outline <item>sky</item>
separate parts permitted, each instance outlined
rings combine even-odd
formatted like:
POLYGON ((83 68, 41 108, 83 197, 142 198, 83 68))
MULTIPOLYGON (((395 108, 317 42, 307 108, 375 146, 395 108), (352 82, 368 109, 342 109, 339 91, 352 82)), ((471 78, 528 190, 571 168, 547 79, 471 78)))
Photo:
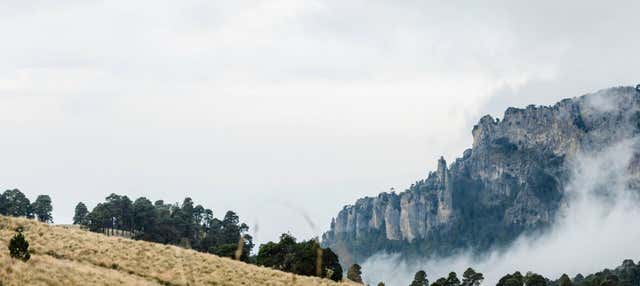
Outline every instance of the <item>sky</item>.
POLYGON ((437 158, 443 156, 450 162, 471 146, 471 128, 484 113, 500 117, 508 106, 544 105, 608 87, 640 83, 639 1, 534 1, 486 1, 309 1, 287 0, 255 1, 0 1, 0 189, 20 189, 33 200, 38 194, 49 194, 53 199, 55 223, 71 223, 74 205, 81 201, 92 207, 111 193, 180 203, 187 195, 220 216, 232 208, 250 228, 258 243, 276 239, 284 231, 304 239, 320 235, 343 206, 392 188, 402 190, 435 168, 437 158))

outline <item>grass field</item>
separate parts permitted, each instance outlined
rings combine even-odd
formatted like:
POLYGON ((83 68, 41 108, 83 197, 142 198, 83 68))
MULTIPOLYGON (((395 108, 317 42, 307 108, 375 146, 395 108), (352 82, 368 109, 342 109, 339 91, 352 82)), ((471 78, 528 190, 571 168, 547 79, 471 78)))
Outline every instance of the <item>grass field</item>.
POLYGON ((337 283, 330 280, 296 275, 178 247, 128 239, 120 237, 111 237, 71 227, 53 226, 22 218, 15 218, 0 216, 0 285, 153 285, 352 285, 346 282, 337 283), (30 244, 31 259, 26 262, 9 258, 8 243, 18 227, 22 227, 26 238, 30 244))

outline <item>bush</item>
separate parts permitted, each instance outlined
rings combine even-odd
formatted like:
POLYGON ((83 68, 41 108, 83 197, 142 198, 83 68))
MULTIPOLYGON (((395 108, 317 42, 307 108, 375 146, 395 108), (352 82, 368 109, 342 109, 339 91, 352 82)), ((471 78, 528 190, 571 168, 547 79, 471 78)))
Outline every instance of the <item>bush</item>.
POLYGON ((30 259, 30 254, 28 248, 29 248, 29 244, 20 230, 10 241, 8 249, 9 247, 10 257, 20 259, 26 261, 30 259))

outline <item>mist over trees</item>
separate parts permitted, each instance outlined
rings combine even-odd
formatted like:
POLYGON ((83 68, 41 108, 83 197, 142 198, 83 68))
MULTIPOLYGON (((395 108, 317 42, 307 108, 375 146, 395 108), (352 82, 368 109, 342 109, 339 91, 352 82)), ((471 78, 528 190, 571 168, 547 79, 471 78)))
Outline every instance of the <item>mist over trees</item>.
MULTIPOLYGON (((621 265, 613 269, 605 269, 599 272, 585 276, 578 274, 572 279, 566 274, 561 275, 557 280, 551 280, 537 273, 529 272, 523 275, 520 271, 504 275, 496 284, 496 286, 627 286, 640 285, 640 264, 636 264, 633 260, 628 259, 623 261, 621 265)), ((484 279, 483 274, 469 267, 463 274, 461 282, 455 272, 450 272, 447 277, 441 277, 434 282, 429 286, 468 286, 472 285, 477 286, 481 285, 484 279)), ((415 275, 413 280, 408 286, 429 285, 426 272, 420 270, 415 275)))
POLYGON ((222 219, 215 218, 211 209, 206 209, 200 205, 195 205, 192 199, 188 197, 180 204, 168 204, 161 200, 153 202, 143 196, 133 201, 125 195, 111 194, 105 198, 105 202, 99 203, 89 213, 85 204, 79 202, 76 206, 73 220, 75 224, 84 225, 91 231, 109 234, 119 234, 142 240, 167 244, 178 245, 200 251, 241 260, 247 262, 253 245, 253 238, 248 234, 249 228, 245 223, 241 223, 237 214, 232 211, 227 211, 222 219))
POLYGON ((551 285, 554 286, 625 286, 640 285, 640 263, 636 264, 633 260, 627 259, 622 262, 622 264, 614 269, 605 269, 599 272, 585 276, 581 274, 577 274, 573 279, 569 280, 566 274, 560 277, 557 281, 553 281, 551 285))
MULTIPOLYGON (((540 274, 529 271, 524 275, 519 271, 505 275, 494 285, 499 286, 629 286, 640 285, 640 261, 637 265, 632 259, 625 259, 621 265, 613 269, 605 269, 599 272, 585 276, 580 273, 571 278, 566 274, 562 274, 557 280, 551 280, 540 274)), ((413 279, 408 285, 413 286, 478 286, 482 284, 484 280, 484 274, 477 272, 472 268, 467 268, 462 276, 462 280, 460 280, 455 272, 451 272, 445 277, 441 277, 429 285, 426 271, 420 270, 416 272, 413 279)), ((350 280, 358 282, 363 269, 358 264, 354 264, 349 270, 347 276, 350 280)), ((384 285, 384 282, 380 282, 376 285, 384 285)))
MULTIPOLYGON (((467 268, 463 275, 462 282, 458 277, 456 272, 450 272, 447 277, 441 277, 429 285, 427 274, 423 269, 416 272, 413 279, 408 286, 478 286, 483 282, 484 278, 483 274, 478 272, 471 268, 467 268)), ((349 269, 348 278, 351 280, 359 283, 363 283, 361 277, 362 269, 360 265, 355 264, 349 269)), ((379 282, 378 285, 385 285, 384 282, 379 282)))
POLYGON ((18 189, 12 189, 10 190, 5 190, 0 196, 0 214, 3 215, 17 217, 24 217, 32 219, 37 217, 39 221, 47 223, 53 223, 53 218, 51 213, 53 209, 51 199, 48 195, 39 195, 33 203, 18 189))

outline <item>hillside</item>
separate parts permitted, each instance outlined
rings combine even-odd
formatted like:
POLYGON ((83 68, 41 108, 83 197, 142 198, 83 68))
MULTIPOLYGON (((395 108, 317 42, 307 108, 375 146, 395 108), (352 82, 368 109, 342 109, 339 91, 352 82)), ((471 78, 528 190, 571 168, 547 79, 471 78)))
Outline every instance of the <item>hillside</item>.
POLYGON ((53 226, 26 219, 0 216, 0 285, 6 286, 11 285, 347 285, 347 283, 338 283, 325 279, 295 275, 174 246, 132 240, 119 237, 110 237, 70 227, 53 226), (10 258, 7 248, 10 239, 18 227, 22 227, 26 238, 30 244, 31 259, 25 263, 10 258))
MULTIPOLYGON (((472 128, 473 145, 450 165, 441 157, 435 170, 400 193, 382 193, 375 197, 361 198, 352 205, 345 206, 331 223, 331 229, 323 235, 323 244, 336 251, 346 264, 363 262, 367 257, 379 251, 400 252, 406 257, 447 256, 462 250, 480 252, 507 245, 523 233, 544 230, 553 223, 564 196, 565 187, 571 178, 571 160, 578 154, 586 154, 598 152, 624 140, 637 139, 640 132, 640 90, 630 87, 618 87, 563 100, 551 106, 529 106, 525 108, 507 108, 502 120, 486 115, 472 128)), ((628 174, 637 180, 628 182, 630 187, 637 189, 640 151, 634 146, 633 159, 628 162, 628 174)))

